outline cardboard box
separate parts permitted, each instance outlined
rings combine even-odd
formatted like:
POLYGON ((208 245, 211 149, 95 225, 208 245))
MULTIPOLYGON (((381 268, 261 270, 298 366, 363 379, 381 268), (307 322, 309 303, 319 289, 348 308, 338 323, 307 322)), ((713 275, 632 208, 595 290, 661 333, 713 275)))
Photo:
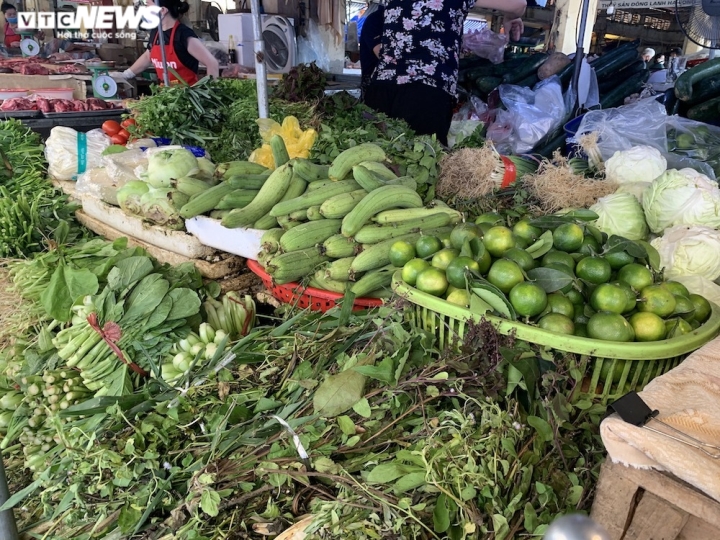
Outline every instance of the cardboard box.
POLYGON ((72 75, 31 75, 9 74, 0 74, 0 88, 21 88, 30 90, 40 88, 73 88, 73 99, 85 99, 86 95, 86 82, 83 80, 72 75))
POLYGON ((111 61, 117 64, 126 64, 127 60, 125 56, 125 48, 123 45, 110 43, 106 43, 101 45, 98 50, 98 54, 103 61, 111 61))

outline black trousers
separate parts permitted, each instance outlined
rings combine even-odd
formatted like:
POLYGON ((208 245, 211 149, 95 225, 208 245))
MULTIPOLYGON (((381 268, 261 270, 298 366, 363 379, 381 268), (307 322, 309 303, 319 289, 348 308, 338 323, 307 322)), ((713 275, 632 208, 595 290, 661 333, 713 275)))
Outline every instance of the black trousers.
POLYGON ((419 135, 435 135, 440 143, 447 146, 447 137, 451 122, 454 103, 454 98, 443 90, 420 83, 412 83, 399 85, 390 83, 380 83, 374 82, 367 89, 364 96, 365 104, 374 109, 391 117, 405 120, 412 129, 419 135))

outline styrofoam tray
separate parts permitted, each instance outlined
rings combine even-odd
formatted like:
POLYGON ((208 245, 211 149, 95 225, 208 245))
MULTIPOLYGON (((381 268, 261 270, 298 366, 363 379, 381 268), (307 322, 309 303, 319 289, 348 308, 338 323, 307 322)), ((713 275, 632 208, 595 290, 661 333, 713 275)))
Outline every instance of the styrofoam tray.
POLYGON ((214 249, 205 245, 197 238, 183 231, 175 231, 146 223, 137 217, 126 214, 119 208, 111 206, 97 198, 84 193, 81 197, 84 212, 89 216, 127 235, 152 245, 192 259, 203 259, 216 254, 214 249))
POLYGON ((203 244, 219 250, 249 259, 256 260, 260 251, 261 245, 260 238, 267 231, 247 228, 238 228, 232 229, 221 226, 221 221, 203 216, 200 216, 186 220, 186 230, 193 235, 203 244))

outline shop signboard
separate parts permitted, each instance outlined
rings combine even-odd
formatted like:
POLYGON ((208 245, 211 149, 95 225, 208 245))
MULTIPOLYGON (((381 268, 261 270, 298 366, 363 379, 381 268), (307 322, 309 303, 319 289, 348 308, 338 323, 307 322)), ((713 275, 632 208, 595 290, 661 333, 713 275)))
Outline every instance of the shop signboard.
MULTIPOLYGON (((598 9, 605 10, 612 4, 616 10, 634 10, 638 9, 669 8, 675 8, 676 4, 675 0, 600 0, 598 3, 598 9)), ((679 0, 678 5, 681 7, 689 7, 693 5, 693 0, 679 0)))

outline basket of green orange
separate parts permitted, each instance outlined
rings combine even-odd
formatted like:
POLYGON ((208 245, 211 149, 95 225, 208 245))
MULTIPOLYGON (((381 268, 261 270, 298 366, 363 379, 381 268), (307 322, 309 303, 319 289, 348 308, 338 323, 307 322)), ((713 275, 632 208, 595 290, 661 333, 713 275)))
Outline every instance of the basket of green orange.
POLYGON ((690 353, 717 336, 720 331, 720 308, 699 295, 691 294, 681 283, 664 280, 658 268, 657 253, 648 243, 603 234, 591 224, 596 214, 585 209, 560 215, 519 220, 510 227, 498 214, 484 214, 473 223, 462 223, 442 237, 424 236, 414 244, 400 241, 391 248, 391 261, 398 268, 393 279, 393 291, 413 304, 407 313, 411 324, 435 334, 441 347, 460 345, 470 322, 486 319, 501 333, 568 355, 574 355, 586 377, 572 399, 591 398, 606 402, 617 398, 632 390, 640 390, 651 380, 675 367, 690 353))

